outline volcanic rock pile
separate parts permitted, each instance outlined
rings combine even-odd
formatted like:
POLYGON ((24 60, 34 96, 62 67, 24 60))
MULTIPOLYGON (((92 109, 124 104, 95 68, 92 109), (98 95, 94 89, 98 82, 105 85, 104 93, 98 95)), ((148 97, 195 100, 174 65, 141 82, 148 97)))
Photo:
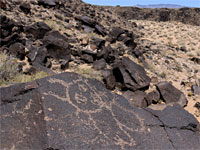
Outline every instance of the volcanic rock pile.
POLYGON ((1 1, 1 7, 4 13, 0 15, 1 25, 0 51, 13 56, 25 62, 18 64, 23 67, 19 70, 22 74, 33 74, 38 71, 43 71, 51 75, 69 70, 71 64, 79 65, 86 64, 100 72, 103 78, 102 83, 93 79, 87 79, 75 73, 64 73, 27 83, 17 84, 0 88, 1 116, 2 127, 1 132, 3 138, 1 144, 1 149, 165 149, 189 149, 199 149, 200 130, 198 121, 181 107, 186 107, 188 101, 182 92, 166 81, 155 84, 156 88, 150 92, 147 92, 151 85, 151 80, 144 68, 150 68, 144 57, 145 51, 138 45, 137 40, 141 35, 139 28, 134 22, 123 23, 123 18, 110 12, 107 8, 89 5, 79 1, 49 0, 42 0, 27 2, 8 0, 10 1, 1 1), (115 94, 108 90, 119 91, 123 96, 115 94), (23 66, 27 64, 31 67, 24 71, 23 66), (59 28, 53 23, 60 24, 59 28), (139 61, 143 66, 139 65, 139 61))

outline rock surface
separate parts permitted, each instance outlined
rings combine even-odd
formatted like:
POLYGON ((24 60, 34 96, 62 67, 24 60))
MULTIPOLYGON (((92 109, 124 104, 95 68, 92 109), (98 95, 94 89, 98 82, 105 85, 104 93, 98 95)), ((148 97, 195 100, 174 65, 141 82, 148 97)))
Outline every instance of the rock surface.
POLYGON ((156 85, 158 90, 160 93, 161 97, 167 104, 170 103, 178 103, 182 106, 186 106, 188 102, 188 101, 182 92, 177 89, 171 84, 167 82, 161 82, 157 85, 156 85))
POLYGON ((120 62, 115 65, 117 66, 113 68, 113 73, 117 81, 122 83, 124 87, 123 88, 131 89, 131 90, 135 91, 144 89, 148 89, 150 83, 150 79, 147 75, 144 69, 139 65, 130 60, 129 58, 125 57, 120 61, 120 62))
POLYGON ((1 97, 1 137, 1 149, 51 149, 126 149, 199 149, 200 130, 198 121, 190 114, 178 105, 166 106, 159 110, 149 108, 144 109, 131 106, 127 100, 121 96, 113 94, 104 88, 103 84, 93 79, 88 79, 73 73, 64 73, 53 76, 34 81, 35 82, 21 84, 0 88, 1 97))

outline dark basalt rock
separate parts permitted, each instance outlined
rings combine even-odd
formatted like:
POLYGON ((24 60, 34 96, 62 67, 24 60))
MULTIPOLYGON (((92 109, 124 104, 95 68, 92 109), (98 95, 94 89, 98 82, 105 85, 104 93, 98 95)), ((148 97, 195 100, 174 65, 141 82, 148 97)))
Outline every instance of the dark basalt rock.
POLYGON ((107 33, 106 32, 103 26, 99 24, 96 24, 95 27, 96 32, 102 35, 102 36, 106 36, 107 33))
POLYGON ((93 68, 97 70, 101 70, 105 68, 106 68, 106 63, 104 59, 99 59, 101 60, 96 60, 93 64, 93 68))
POLYGON ((115 88, 116 82, 115 78, 113 74, 112 70, 103 70, 102 73, 103 79, 105 83, 107 88, 111 90, 113 90, 115 88))
POLYGON ((200 102, 198 102, 193 106, 196 107, 199 111, 200 109, 200 102))
POLYGON ((7 5, 8 5, 6 1, 7 0, 1 0, 0 3, 0 8, 6 10, 7 9, 7 5))
POLYGON ((87 63, 93 63, 94 61, 94 59, 92 55, 84 54, 82 56, 81 54, 81 59, 85 61, 87 63))
POLYGON ((148 106, 152 104, 153 102, 153 104, 157 104, 160 99, 160 93, 156 90, 153 91, 147 94, 147 97, 146 95, 145 99, 147 102, 148 106))
POLYGON ((38 5, 42 5, 44 7, 55 7, 56 5, 56 1, 58 0, 38 0, 38 5))
POLYGON ((45 35, 43 39, 43 42, 47 49, 47 56, 50 57, 57 59, 57 60, 62 59, 67 60, 71 59, 71 53, 68 42, 67 43, 67 38, 63 35, 61 34, 57 31, 51 31, 46 34, 45 35))
POLYGON ((113 49, 109 44, 107 47, 104 47, 103 45, 102 49, 100 49, 97 53, 97 58, 99 59, 103 58, 106 62, 110 64, 113 63, 114 63, 115 60, 119 59, 119 55, 117 51, 113 49))
POLYGON ((39 149, 37 150, 51 149, 128 149, 191 149, 195 150, 200 148, 199 142, 200 138, 199 125, 198 121, 190 114, 178 105, 166 106, 161 110, 148 108, 144 109, 129 105, 128 100, 121 96, 112 93, 105 89, 104 85, 96 80, 85 78, 73 73, 64 73, 35 81, 30 83, 18 84, 7 87, 0 88, 1 114, 1 137, 1 149, 10 149, 14 147, 16 149, 39 149))
POLYGON ((101 49, 103 45, 104 47, 105 43, 105 40, 97 38, 95 38, 92 42, 93 45, 95 45, 96 49, 101 49))
POLYGON ((77 16, 76 19, 80 21, 85 25, 89 26, 95 29, 97 33, 101 34, 103 36, 107 35, 106 34, 106 32, 103 26, 99 24, 93 19, 87 16, 77 16))
POLYGON ((128 91, 123 94, 123 95, 128 101, 129 99, 130 104, 137 107, 141 107, 144 108, 148 106, 147 102, 146 102, 145 98, 147 95, 145 92, 141 91, 131 92, 133 91, 128 91))
POLYGON ((39 22, 35 23, 33 25, 27 26, 25 28, 25 32, 31 34, 37 39, 42 39, 47 32, 51 30, 51 29, 48 25, 43 22, 39 22))
POLYGON ((200 86, 197 86, 193 85, 191 89, 194 94, 199 95, 200 95, 200 86))
POLYGON ((132 48, 133 49, 135 49, 137 45, 132 38, 128 37, 124 37, 123 41, 125 45, 132 48))
POLYGON ((0 37, 0 45, 2 46, 6 45, 8 47, 13 44, 17 42, 17 41, 21 41, 18 39, 20 39, 20 35, 17 33, 13 33, 12 35, 5 37, 7 38, 1 39, 0 37))
POLYGON ((31 7, 29 3, 22 3, 19 8, 25 13, 27 14, 31 12, 31 7))
POLYGON ((25 74, 32 75, 36 73, 37 72, 37 68, 33 66, 31 66, 27 68, 22 72, 25 74))
POLYGON ((3 15, 0 15, 1 29, 3 29, 9 32, 10 34, 12 31, 13 27, 17 26, 16 25, 16 22, 13 20, 3 15))
POLYGON ((150 79, 146 74, 145 70, 139 65, 130 60, 129 58, 125 57, 121 59, 121 61, 117 63, 113 69, 113 72, 117 82, 123 83, 122 84, 123 86, 121 88, 129 89, 133 91, 148 89, 148 88, 150 84, 150 79))
POLYGON ((20 43, 16 43, 12 45, 9 47, 9 53, 15 56, 21 60, 23 60, 25 57, 25 49, 24 45, 23 45, 20 43))
POLYGON ((77 17, 75 18, 81 21, 81 22, 91 27, 94 27, 96 25, 96 21, 91 18, 87 16, 80 16, 82 17, 77 17))
POLYGON ((200 65, 200 58, 194 57, 190 59, 192 60, 190 61, 192 61, 200 65))
POLYGON ((110 41, 112 42, 116 41, 119 37, 119 36, 125 32, 125 30, 119 27, 114 27, 110 33, 109 35, 110 37, 110 41))
POLYGON ((157 88, 161 96, 161 100, 162 98, 165 102, 165 103, 169 104, 170 103, 177 103, 181 105, 183 107, 185 107, 186 106, 188 101, 182 92, 180 91, 171 84, 172 83, 166 82, 161 82, 155 86, 157 87, 157 88))
POLYGON ((61 66, 60 66, 62 70, 65 70, 69 68, 69 60, 65 60, 61 62, 61 66))

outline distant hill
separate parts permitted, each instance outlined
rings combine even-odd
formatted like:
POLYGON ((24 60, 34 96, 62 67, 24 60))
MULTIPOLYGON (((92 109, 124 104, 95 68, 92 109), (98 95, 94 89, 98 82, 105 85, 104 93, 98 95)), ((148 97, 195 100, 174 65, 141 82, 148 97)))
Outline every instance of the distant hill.
POLYGON ((136 5, 136 7, 143 8, 182 8, 185 6, 171 4, 157 4, 155 5, 136 5))

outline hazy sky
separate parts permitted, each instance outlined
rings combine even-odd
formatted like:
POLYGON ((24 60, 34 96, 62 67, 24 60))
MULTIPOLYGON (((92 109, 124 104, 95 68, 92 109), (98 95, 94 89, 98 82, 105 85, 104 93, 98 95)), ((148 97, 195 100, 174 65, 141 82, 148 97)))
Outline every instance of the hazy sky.
POLYGON ((132 6, 138 4, 142 5, 155 4, 175 4, 184 6, 195 7, 200 7, 200 0, 83 0, 84 2, 92 4, 101 5, 110 5, 114 6, 118 5, 123 6, 132 6))

